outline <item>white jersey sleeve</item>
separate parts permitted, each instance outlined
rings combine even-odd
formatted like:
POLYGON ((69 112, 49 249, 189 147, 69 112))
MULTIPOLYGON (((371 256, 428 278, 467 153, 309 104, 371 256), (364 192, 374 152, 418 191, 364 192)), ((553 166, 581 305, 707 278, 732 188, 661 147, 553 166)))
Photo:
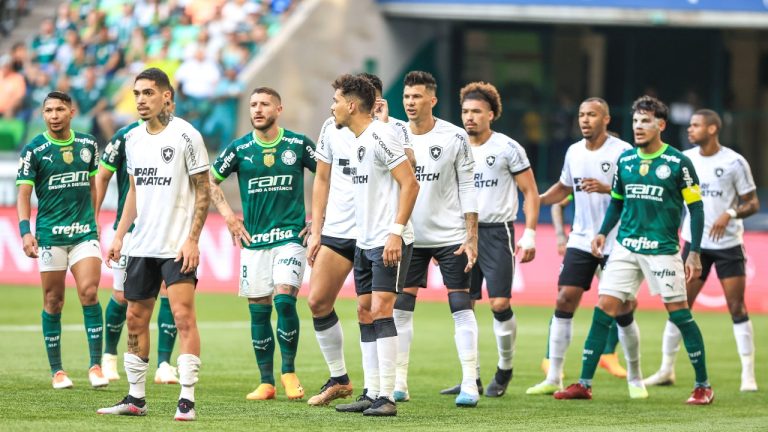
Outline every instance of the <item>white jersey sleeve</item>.
POLYGON ((514 176, 531 167, 523 148, 517 142, 505 135, 494 131, 490 137, 484 144, 471 147, 475 162, 474 179, 479 211, 478 223, 505 223, 515 220, 518 212, 518 190, 514 176))
POLYGON ((474 185, 474 168, 475 164, 473 156, 469 146, 469 140, 465 131, 461 130, 456 136, 458 143, 456 156, 454 166, 456 170, 459 190, 459 198, 461 209, 463 214, 470 213, 478 213, 477 195, 474 185))
POLYGON ((185 142, 183 154, 186 162, 187 172, 190 176, 198 173, 207 171, 209 168, 209 159, 206 147, 205 147, 202 136, 196 129, 191 128, 186 132, 182 132, 182 136, 185 142))
POLYGON ((337 129, 334 117, 330 117, 324 124, 317 144, 316 153, 317 159, 331 165, 330 186, 324 221, 321 235, 344 239, 355 239, 357 235, 355 216, 355 199, 352 178, 351 160, 356 144, 354 134, 347 128, 337 129))
POLYGON ((566 187, 573 187, 573 177, 571 173, 571 168, 570 170, 571 163, 570 161, 572 152, 573 144, 567 151, 564 160, 564 162, 559 181, 566 187))
POLYGON ((332 164, 333 158, 331 143, 331 133, 334 128, 335 130, 335 121, 333 117, 331 117, 324 122, 317 142, 316 153, 317 160, 324 162, 328 164, 332 164))
POLYGON ((409 129, 407 123, 392 117, 389 117, 389 120, 387 124, 391 125, 395 133, 396 138, 400 141, 405 149, 412 148, 409 129))

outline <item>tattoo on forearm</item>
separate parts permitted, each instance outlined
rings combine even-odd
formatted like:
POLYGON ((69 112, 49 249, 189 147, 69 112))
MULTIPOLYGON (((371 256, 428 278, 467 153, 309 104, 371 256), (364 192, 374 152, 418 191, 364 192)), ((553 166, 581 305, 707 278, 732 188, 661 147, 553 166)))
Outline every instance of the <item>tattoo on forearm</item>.
POLYGON ((214 205, 218 208, 220 204, 226 202, 225 197, 223 191, 219 186, 212 182, 210 184, 210 190, 211 200, 214 205))
POLYGON ((478 219, 478 213, 465 213, 465 219, 467 234, 467 238, 472 238, 477 237, 478 219))
POLYGON ((195 205, 192 225, 190 230, 189 237, 194 240, 198 240, 203 226, 208 214, 208 209, 211 201, 209 180, 207 172, 203 172, 190 176, 196 192, 195 199, 195 205))
POLYGON ((139 348, 138 335, 129 333, 127 338, 128 352, 135 355, 139 355, 140 352, 139 348))

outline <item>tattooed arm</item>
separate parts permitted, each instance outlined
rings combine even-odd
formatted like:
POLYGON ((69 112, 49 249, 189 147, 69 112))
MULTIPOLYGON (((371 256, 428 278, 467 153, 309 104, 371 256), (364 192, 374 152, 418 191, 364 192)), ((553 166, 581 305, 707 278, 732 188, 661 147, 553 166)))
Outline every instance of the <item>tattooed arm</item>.
POLYGON ((213 175, 213 171, 209 171, 209 181, 211 192, 211 201, 225 220, 229 231, 232 237, 233 245, 238 246, 242 249, 244 246, 250 246, 250 235, 245 228, 242 220, 237 217, 225 198, 224 192, 219 185, 221 181, 213 175))
POLYGON ((204 223, 206 219, 210 202, 210 189, 206 171, 191 175, 191 180, 195 189, 195 202, 193 218, 188 238, 177 255, 176 261, 183 260, 183 264, 181 270, 182 273, 187 273, 195 271, 199 263, 199 253, 198 242, 204 223))

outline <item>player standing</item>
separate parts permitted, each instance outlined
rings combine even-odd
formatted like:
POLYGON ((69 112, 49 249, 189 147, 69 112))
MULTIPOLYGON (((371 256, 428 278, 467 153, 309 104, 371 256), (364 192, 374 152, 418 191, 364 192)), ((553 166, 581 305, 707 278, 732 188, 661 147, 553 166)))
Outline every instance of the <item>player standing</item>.
POLYGON ((94 212, 96 190, 93 179, 97 171, 97 142, 93 136, 69 129, 74 112, 70 95, 55 91, 48 94, 44 100, 42 112, 47 131, 35 137, 22 149, 16 183, 19 189, 17 203, 20 233, 25 254, 31 258, 39 258, 38 262, 44 297, 42 316, 42 327, 45 345, 52 376, 53 389, 70 388, 74 385, 62 367, 61 350, 61 312, 64 304, 66 270, 70 269, 75 279, 79 298, 82 306, 90 357, 89 379, 93 387, 105 387, 109 382, 102 372, 100 364, 102 352, 103 317, 97 294, 101 270, 101 255, 94 212), (31 231, 29 219, 31 215, 31 196, 34 189, 38 199, 38 210, 34 235, 31 231))
MULTIPOLYGON (((704 109, 695 112, 691 118, 688 130, 689 141, 697 146, 684 152, 691 160, 700 179, 704 206, 704 230, 708 235, 702 239, 702 249, 701 253, 702 269, 701 276, 687 283, 688 305, 692 308, 714 264, 721 284, 733 323, 733 330, 742 365, 740 391, 757 391, 754 369, 754 340, 752 324, 749 318, 744 300, 746 281, 742 219, 759 211, 759 201, 756 194, 756 188, 748 162, 740 155, 731 149, 720 145, 719 138, 722 122, 719 115, 712 110, 704 109)), ((662 348, 663 356, 660 370, 645 380, 647 385, 661 385, 675 383, 674 363, 681 339, 681 331, 669 320, 664 331, 662 348)), ((687 212, 683 224, 682 236, 685 242, 682 254, 684 258, 689 254, 691 239, 691 215, 687 212)))
POLYGON ((626 151, 620 156, 611 192, 612 199, 598 234, 592 242, 592 253, 601 258, 607 236, 617 223, 621 222, 614 247, 599 286, 599 298, 583 353, 582 373, 579 382, 553 394, 556 399, 591 399, 591 383, 613 319, 620 314, 626 302, 635 298, 643 279, 647 280, 651 294, 661 296, 672 322, 681 330, 684 342, 696 374, 694 391, 686 403, 701 405, 710 404, 714 397, 707 375, 703 338, 687 304, 685 283, 699 277, 701 272, 700 245, 704 221, 704 215, 698 178, 690 159, 679 151, 662 142, 661 133, 666 127, 668 108, 660 100, 645 95, 633 103, 633 127, 636 149, 626 151), (691 213, 691 245, 690 252, 684 264, 679 253, 678 229, 684 204, 691 213))
POLYGON ((296 298, 302 282, 307 254, 299 234, 305 226, 304 187, 304 170, 315 171, 314 143, 305 136, 280 127, 278 121, 283 109, 279 92, 267 87, 258 87, 250 95, 250 117, 254 130, 235 140, 218 156, 211 169, 210 177, 213 202, 226 221, 234 243, 241 248, 240 257, 241 268, 239 295, 247 298, 250 313, 252 343, 261 377, 261 384, 245 397, 250 400, 273 400, 276 394, 273 366, 275 343, 271 320, 273 297, 277 316, 277 336, 282 358, 281 381, 289 399, 300 399, 305 395, 295 371, 295 359, 298 347, 300 321, 296 309, 296 298), (244 222, 236 217, 218 185, 236 171, 244 212, 244 222))
POLYGON ((135 222, 127 265, 124 295, 127 301, 128 350, 123 357, 129 388, 129 394, 116 405, 98 410, 98 414, 146 415, 145 388, 149 354, 149 323, 161 283, 165 282, 180 341, 180 354, 177 361, 181 390, 174 419, 184 421, 196 419, 194 386, 197 381, 200 364, 200 339, 197 327, 194 298, 199 260, 199 237, 207 215, 210 198, 208 175, 208 155, 200 133, 187 122, 171 114, 171 87, 167 74, 156 68, 149 68, 135 78, 133 91, 139 115, 144 121, 144 126, 135 129, 126 143, 126 163, 130 186, 120 222, 108 255, 110 261, 120 260, 123 239, 130 227, 135 222))
MULTIPOLYGON (((550 322, 548 345, 549 362, 544 381, 528 389, 526 393, 531 395, 550 394, 561 389, 565 355, 572 338, 574 315, 584 292, 589 290, 595 273, 604 267, 615 241, 616 232, 615 228, 608 234, 602 257, 594 257, 591 252, 591 241, 599 230, 604 215, 610 203, 610 183, 616 172, 619 156, 624 152, 631 149, 631 145, 607 133, 610 116, 608 104, 602 98, 587 98, 579 107, 578 119, 583 139, 570 146, 566 154, 560 179, 541 196, 542 204, 555 206, 572 194, 575 204, 574 223, 568 241, 558 280, 558 294, 554 314, 550 322)), ((630 395, 639 398, 648 397, 640 379, 638 341, 639 335, 633 312, 636 304, 633 300, 624 303, 615 321, 619 323, 625 343, 625 357, 632 360, 628 379, 630 395)), ((611 363, 605 361, 606 348, 613 352, 619 336, 616 322, 611 327, 606 347, 601 352, 601 363, 610 365, 617 361, 615 354, 611 355, 611 363)))

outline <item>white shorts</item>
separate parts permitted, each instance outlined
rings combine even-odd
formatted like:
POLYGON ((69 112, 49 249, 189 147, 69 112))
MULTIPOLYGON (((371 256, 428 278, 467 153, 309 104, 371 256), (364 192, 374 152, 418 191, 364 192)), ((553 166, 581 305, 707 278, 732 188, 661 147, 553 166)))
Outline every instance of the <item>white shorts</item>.
POLYGON ((130 243, 132 234, 129 232, 124 236, 123 243, 121 250, 121 256, 117 263, 112 262, 113 282, 113 289, 116 291, 124 291, 124 285, 126 277, 126 268, 130 243))
POLYGON ((617 243, 613 248, 599 284, 599 294, 612 296, 624 301, 636 299, 638 290, 644 278, 647 281, 651 295, 661 295, 663 303, 669 303, 687 301, 684 267, 682 259, 679 253, 674 255, 646 255, 634 253, 617 243))
POLYGON ((77 244, 65 246, 40 246, 40 250, 38 262, 40 272, 59 271, 66 270, 81 260, 92 257, 101 260, 101 250, 98 240, 88 240, 77 244))
POLYGON ((261 249, 257 250, 241 249, 240 260, 241 265, 239 283, 239 296, 253 298, 265 297, 273 294, 275 285, 286 284, 300 289, 302 283, 306 262, 306 249, 299 244, 291 242, 269 249, 261 249))

